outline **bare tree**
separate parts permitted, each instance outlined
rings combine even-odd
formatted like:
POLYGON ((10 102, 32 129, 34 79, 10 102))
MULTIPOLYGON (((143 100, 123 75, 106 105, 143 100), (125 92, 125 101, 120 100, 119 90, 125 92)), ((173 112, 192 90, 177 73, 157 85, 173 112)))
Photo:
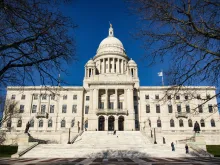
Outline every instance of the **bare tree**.
POLYGON ((70 32, 77 26, 72 23, 69 17, 64 16, 58 9, 59 1, 49 0, 1 0, 0 3, 0 66, 0 86, 15 85, 25 85, 26 83, 35 85, 36 76, 40 80, 42 85, 47 84, 54 85, 58 85, 58 73, 64 71, 63 66, 75 59, 75 45, 72 34, 70 32))
MULTIPOLYGON (((143 41, 143 45, 146 52, 146 57, 151 65, 159 61, 163 62, 164 60, 169 61, 170 67, 165 73, 168 83, 171 87, 168 91, 175 90, 177 94, 182 87, 190 85, 208 85, 217 87, 217 91, 216 95, 209 98, 203 99, 204 103, 215 97, 220 98, 220 89, 219 91, 220 83, 220 26, 219 22, 220 14, 220 2, 217 0, 182 0, 178 1, 174 0, 127 0, 131 10, 135 14, 140 18, 140 26, 135 36, 143 41)), ((187 92, 193 93, 192 88, 187 92)), ((195 95, 191 94, 193 98, 195 95)))

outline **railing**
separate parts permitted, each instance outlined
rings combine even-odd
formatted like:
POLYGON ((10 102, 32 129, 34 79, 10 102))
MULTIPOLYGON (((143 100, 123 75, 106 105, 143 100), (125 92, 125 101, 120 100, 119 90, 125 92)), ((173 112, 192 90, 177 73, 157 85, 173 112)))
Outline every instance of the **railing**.
POLYGON ((48 118, 48 113, 46 112, 37 112, 36 117, 37 118, 48 118))
POLYGON ((84 131, 82 129, 79 134, 78 134, 74 137, 73 138, 70 143, 73 144, 78 137, 81 136, 84 131))
POLYGON ((188 118, 188 114, 185 112, 176 112, 175 116, 177 117, 175 118, 181 118, 179 117, 188 118))
POLYGON ((192 143, 187 143, 189 147, 193 150, 194 150, 195 153, 194 154, 200 157, 205 157, 203 156, 208 157, 213 157, 215 156, 209 153, 203 149, 192 143))
POLYGON ((117 114, 115 115, 120 114, 122 114, 127 115, 128 113, 128 111, 124 109, 97 109, 96 114, 117 114))

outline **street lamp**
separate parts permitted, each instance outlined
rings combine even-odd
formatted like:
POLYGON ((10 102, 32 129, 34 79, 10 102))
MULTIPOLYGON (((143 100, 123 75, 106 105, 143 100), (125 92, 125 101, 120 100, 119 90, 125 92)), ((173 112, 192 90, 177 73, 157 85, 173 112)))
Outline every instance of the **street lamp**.
POLYGON ((154 144, 157 144, 156 139, 155 127, 154 129, 154 144))
POLYGON ((66 144, 71 144, 70 139, 70 129, 69 127, 69 132, 68 143, 66 144))

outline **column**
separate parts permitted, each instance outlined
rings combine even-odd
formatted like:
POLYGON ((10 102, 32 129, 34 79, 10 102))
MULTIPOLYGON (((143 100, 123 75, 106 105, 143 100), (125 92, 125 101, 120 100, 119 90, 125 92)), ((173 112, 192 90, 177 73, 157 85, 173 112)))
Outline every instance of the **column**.
POLYGON ((98 108, 97 105, 98 105, 97 102, 98 102, 97 99, 97 89, 94 89, 93 92, 93 108, 95 112, 98 108))
POLYGON ((116 68, 118 74, 119 72, 119 59, 117 59, 117 65, 116 68))
POLYGON ((118 89, 115 89, 115 104, 114 109, 118 109, 118 89))
POLYGON ((108 131, 108 116, 106 116, 105 119, 105 131, 108 131))
POLYGON ((115 58, 113 58, 113 73, 115 73, 115 58))
POLYGON ((115 130, 119 131, 118 130, 118 115, 115 119, 115 130))
POLYGON ((98 110, 99 108, 99 103, 100 105, 99 100, 100 102, 99 97, 99 89, 97 89, 97 101, 96 106, 98 110))
POLYGON ((123 109, 127 110, 127 89, 124 89, 124 102, 123 109))
POLYGON ((93 89, 90 89, 90 97, 89 110, 89 115, 93 110, 93 89))
POLYGON ((87 68, 85 66, 85 77, 87 77, 86 72, 87 72, 87 68))
POLYGON ((110 58, 108 58, 108 73, 110 73, 110 58))
POLYGON ((121 72, 123 75, 123 60, 121 60, 121 72))
POLYGON ((99 62, 99 75, 101 72, 101 60, 99 60, 98 64, 99 62))
POLYGON ((108 89, 105 89, 105 94, 106 92, 105 98, 105 102, 104 109, 108 109, 108 89))
POLYGON ((103 58, 103 73, 106 73, 106 69, 105 58, 103 58))

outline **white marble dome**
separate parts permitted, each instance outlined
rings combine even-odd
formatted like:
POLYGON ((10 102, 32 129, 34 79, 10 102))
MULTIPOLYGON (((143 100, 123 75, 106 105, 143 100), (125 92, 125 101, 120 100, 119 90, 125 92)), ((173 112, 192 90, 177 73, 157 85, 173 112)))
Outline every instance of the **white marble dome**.
POLYGON ((137 66, 136 62, 134 60, 130 59, 128 63, 129 66, 137 66))

